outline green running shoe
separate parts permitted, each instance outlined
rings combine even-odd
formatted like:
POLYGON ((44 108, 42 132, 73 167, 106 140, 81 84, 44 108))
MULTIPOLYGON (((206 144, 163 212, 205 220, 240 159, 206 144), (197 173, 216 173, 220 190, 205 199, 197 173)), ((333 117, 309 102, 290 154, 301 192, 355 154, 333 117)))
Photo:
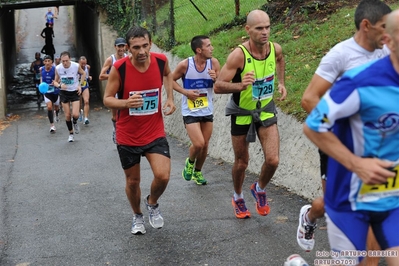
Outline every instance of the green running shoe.
POLYGON ((192 177, 192 180, 196 182, 197 185, 205 185, 207 184, 207 180, 203 178, 202 172, 196 171, 195 171, 192 177))
POLYGON ((194 164, 190 164, 189 159, 190 158, 187 158, 185 163, 185 167, 182 172, 182 175, 185 180, 188 181, 192 180, 193 172, 193 170, 194 164))

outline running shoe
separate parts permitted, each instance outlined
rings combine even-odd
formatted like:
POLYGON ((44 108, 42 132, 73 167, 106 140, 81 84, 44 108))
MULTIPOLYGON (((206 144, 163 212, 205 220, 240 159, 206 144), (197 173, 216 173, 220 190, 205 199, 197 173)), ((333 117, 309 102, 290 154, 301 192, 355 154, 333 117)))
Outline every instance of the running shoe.
POLYGON ((303 206, 300 211, 299 218, 299 224, 297 230, 297 241, 300 247, 307 252, 310 252, 314 247, 315 242, 314 237, 314 231, 317 227, 317 224, 310 225, 310 224, 305 221, 305 216, 312 206, 308 204, 303 206))
POLYGON ((55 126, 51 126, 49 132, 51 133, 55 133, 56 131, 56 130, 55 126))
POLYGON ((159 204, 149 204, 148 202, 149 194, 145 200, 145 202, 146 206, 149 213, 149 221, 150 225, 154 228, 159 229, 163 227, 164 223, 163 217, 161 215, 159 208, 159 204))
POLYGON ((74 135, 72 134, 70 134, 68 138, 68 142, 74 142, 74 135))
POLYGON ((183 169, 182 174, 183 178, 187 181, 190 181, 192 178, 193 174, 193 170, 194 164, 192 164, 189 162, 189 158, 187 158, 185 162, 185 168, 183 169))
POLYGON ((144 219, 143 214, 134 214, 133 217, 131 232, 131 233, 135 235, 138 234, 145 234, 146 232, 144 224, 144 219))
POLYGON ((196 182, 197 185, 205 185, 207 184, 207 180, 203 177, 202 172, 198 171, 194 171, 193 175, 192 176, 192 180, 196 182))
POLYGON ((74 126, 74 132, 75 134, 79 134, 80 130, 79 124, 77 123, 72 125, 74 126))
POLYGON ((234 211, 236 218, 241 219, 250 218, 251 216, 251 215, 249 210, 247 210, 244 199, 240 198, 235 201, 233 196, 232 201, 232 206, 234 207, 234 211))
POLYGON ((256 191, 256 188, 257 182, 256 182, 251 185, 251 192, 254 197, 256 200, 256 209, 259 215, 264 216, 268 215, 270 211, 270 208, 267 201, 266 193, 265 191, 261 192, 256 191))
POLYGON ((84 124, 87 125, 90 123, 89 119, 87 118, 84 119, 84 124))

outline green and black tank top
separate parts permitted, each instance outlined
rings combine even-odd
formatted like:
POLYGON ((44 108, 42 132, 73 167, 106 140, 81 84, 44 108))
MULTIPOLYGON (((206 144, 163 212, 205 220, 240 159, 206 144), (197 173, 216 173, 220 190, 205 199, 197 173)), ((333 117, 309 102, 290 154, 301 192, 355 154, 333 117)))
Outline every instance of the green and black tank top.
MULTIPOLYGON (((247 89, 238 93, 233 93, 233 99, 236 104, 243 109, 252 110, 256 109, 257 102, 261 101, 261 108, 268 104, 273 99, 275 76, 276 62, 275 49, 273 43, 269 41, 270 52, 265 59, 259 60, 254 58, 246 48, 245 46, 239 45, 244 54, 244 66, 242 70, 238 70, 232 82, 241 82, 242 78, 247 72, 254 71, 255 75, 255 83, 247 87, 247 89)), ((236 120, 236 125, 246 125, 251 124, 252 118, 249 114, 248 116, 238 116, 236 120)), ((263 121, 276 115, 273 113, 262 112, 260 116, 260 120, 263 121)))

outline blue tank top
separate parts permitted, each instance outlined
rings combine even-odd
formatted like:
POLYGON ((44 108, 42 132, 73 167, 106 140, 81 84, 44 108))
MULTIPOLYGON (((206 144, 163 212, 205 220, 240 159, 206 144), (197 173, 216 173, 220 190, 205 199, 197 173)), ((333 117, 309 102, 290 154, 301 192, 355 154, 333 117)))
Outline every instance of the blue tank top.
POLYGON ((55 78, 55 68, 53 65, 49 71, 46 71, 45 67, 42 68, 41 73, 42 81, 48 84, 49 84, 49 88, 47 92, 47 93, 58 94, 59 94, 59 88, 57 88, 52 85, 50 85, 53 81, 55 78))

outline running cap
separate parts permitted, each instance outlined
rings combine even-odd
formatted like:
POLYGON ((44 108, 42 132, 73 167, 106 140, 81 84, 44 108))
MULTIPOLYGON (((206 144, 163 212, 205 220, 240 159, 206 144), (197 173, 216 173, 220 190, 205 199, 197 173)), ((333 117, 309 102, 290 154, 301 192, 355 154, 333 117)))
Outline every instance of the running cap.
POLYGON ((122 45, 126 45, 127 44, 125 39, 123 38, 117 38, 115 41, 115 46, 122 45))
POLYGON ((52 60, 52 57, 49 55, 45 55, 43 58, 43 60, 49 59, 52 60))
POLYGON ((55 54, 54 57, 55 59, 59 59, 60 57, 60 55, 59 54, 55 54))

